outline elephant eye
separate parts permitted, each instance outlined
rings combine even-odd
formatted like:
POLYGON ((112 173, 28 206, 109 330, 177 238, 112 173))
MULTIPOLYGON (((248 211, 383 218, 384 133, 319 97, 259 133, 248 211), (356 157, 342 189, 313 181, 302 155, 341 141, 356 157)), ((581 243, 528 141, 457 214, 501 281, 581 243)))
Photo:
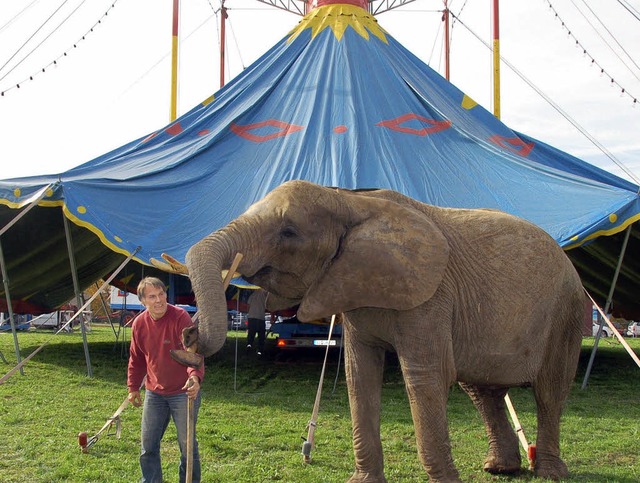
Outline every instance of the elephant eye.
POLYGON ((282 238, 287 239, 296 238, 297 234, 294 228, 290 226, 287 226, 282 229, 280 234, 282 238))

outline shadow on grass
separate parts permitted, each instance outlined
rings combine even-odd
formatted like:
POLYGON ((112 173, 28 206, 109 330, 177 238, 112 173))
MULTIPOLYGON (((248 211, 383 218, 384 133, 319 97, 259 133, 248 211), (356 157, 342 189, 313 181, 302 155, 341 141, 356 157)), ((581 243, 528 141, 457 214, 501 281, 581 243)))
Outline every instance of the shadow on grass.
MULTIPOLYGON (((273 338, 267 338, 264 354, 260 357, 253 351, 246 351, 246 332, 232 332, 219 352, 205 360, 207 375, 203 386, 205 399, 226 400, 236 396, 248 404, 269 405, 269 397, 276 396, 276 404, 281 404, 280 394, 297 394, 314 397, 320 378, 325 350, 320 348, 285 350, 278 349, 273 338)), ((592 396, 607 393, 607 397, 623 404, 636 394, 625 391, 629 383, 636 384, 639 379, 637 367, 629 355, 620 348, 619 344, 605 339, 600 343, 586 391, 580 389, 591 353, 591 345, 583 345, 574 385, 570 399, 584 402, 575 410, 587 416, 602 417, 623 417, 618 404, 591 408, 587 402, 592 396)), ((94 380, 125 385, 129 346, 121 341, 89 341, 89 350, 94 380)), ((41 364, 54 365, 81 377, 87 373, 82 340, 77 333, 56 335, 33 360, 41 364)), ((336 348, 331 348, 329 354, 324 383, 324 395, 337 391, 346 402, 346 385, 344 379, 343 354, 336 348)), ((388 353, 384 377, 385 391, 398 392, 398 397, 405 398, 402 376, 395 354, 388 353)), ((24 357, 36 350, 40 345, 30 345, 20 349, 24 357)), ((451 397, 458 397, 459 390, 455 385, 451 392, 451 397)), ((525 403, 527 409, 534 410, 534 404, 531 396, 531 403, 525 403)))

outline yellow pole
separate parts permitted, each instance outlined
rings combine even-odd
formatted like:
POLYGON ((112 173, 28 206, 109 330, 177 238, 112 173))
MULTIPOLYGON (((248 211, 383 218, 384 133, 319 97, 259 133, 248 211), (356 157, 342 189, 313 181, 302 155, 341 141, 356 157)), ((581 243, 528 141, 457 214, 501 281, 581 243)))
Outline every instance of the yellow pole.
POLYGON ((174 121, 177 117, 177 98, 178 76, 178 36, 179 14, 179 0, 173 0, 172 38, 172 54, 171 77, 171 96, 170 117, 170 121, 174 121))
POLYGON ((220 55, 220 89, 225 85, 225 64, 226 42, 226 28, 227 10, 224 4, 224 0, 222 0, 221 5, 221 32, 220 55))
POLYGON ((494 115, 499 119, 501 114, 500 111, 500 57, 499 34, 499 0, 493 0, 493 67, 494 101, 494 115))
POLYGON ((450 33, 449 19, 450 13, 448 7, 448 1, 444 0, 444 11, 443 18, 445 25, 445 36, 444 40, 445 46, 445 79, 450 82, 450 45, 449 41, 450 33))

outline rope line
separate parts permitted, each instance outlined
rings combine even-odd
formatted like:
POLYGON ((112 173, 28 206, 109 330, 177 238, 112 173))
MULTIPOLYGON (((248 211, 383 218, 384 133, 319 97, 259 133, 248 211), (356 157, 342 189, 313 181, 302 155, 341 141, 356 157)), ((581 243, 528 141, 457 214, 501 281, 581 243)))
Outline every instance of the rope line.
POLYGON ((13 17, 6 22, 1 26, 0 27, 0 33, 20 17, 26 11, 40 0, 34 0, 29 4, 27 5, 19 12, 13 17))
MULTIPOLYGON (((28 38, 0 68, 1 72, 9 63, 29 42, 34 36, 38 34, 56 14, 69 0, 65 0, 44 22, 40 27, 38 27, 34 33, 28 38)), ((13 69, 12 69, 0 79, 0 81, 4 79, 13 69)), ((31 52, 24 58, 26 59, 32 52, 31 52)), ((16 64, 19 65, 20 63, 16 64)))
POLYGON ((624 8, 634 17, 638 20, 640 21, 640 13, 636 8, 631 5, 625 0, 617 0, 620 5, 624 8))
MULTIPOLYGON (((69 48, 56 58, 28 77, 17 83, 0 91, 0 97, 4 97, 6 93, 15 89, 20 89, 22 84, 26 83, 28 81, 32 81, 36 76, 45 72, 49 68, 53 66, 57 66, 59 60, 67 56, 71 50, 77 48, 78 44, 86 39, 87 35, 93 32, 96 27, 101 24, 103 20, 107 17, 109 12, 114 8, 118 0, 114 0, 110 7, 105 12, 84 35, 69 48)), ((4 79, 5 75, 0 80, 4 79)))
MULTIPOLYGON (((523 81, 539 95, 582 134, 606 156, 633 180, 636 184, 640 184, 640 179, 597 140, 584 128, 546 94, 540 89, 512 64, 501 55, 500 60, 508 67, 523 81)), ((491 51, 493 50, 492 47, 462 21, 459 18, 458 20, 471 34, 491 51)), ((638 99, 634 98, 634 107, 638 99)))
MULTIPOLYGON (((609 43, 604 37, 596 28, 584 13, 580 9, 576 4, 574 0, 572 2, 575 7, 595 32, 607 46, 611 51, 621 62, 638 81, 640 77, 632 70, 615 50, 611 47, 609 43)), ((622 51, 629 59, 636 69, 640 69, 640 67, 622 45, 611 31, 587 3, 583 0, 581 0, 587 8, 622 51)))

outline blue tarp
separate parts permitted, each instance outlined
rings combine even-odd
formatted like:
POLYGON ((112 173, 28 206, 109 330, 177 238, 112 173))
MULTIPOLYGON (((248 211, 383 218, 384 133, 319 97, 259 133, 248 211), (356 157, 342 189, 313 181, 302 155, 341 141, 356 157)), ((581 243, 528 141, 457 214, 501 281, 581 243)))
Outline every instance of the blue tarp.
POLYGON ((48 184, 58 182, 38 208, 62 206, 67 219, 98 236, 105 248, 126 255, 140 247, 135 259, 143 265, 162 267, 162 252, 182 261, 189 247, 203 236, 231 221, 264 195, 287 180, 302 179, 329 186, 351 189, 389 188, 424 202, 445 207, 496 208, 525 218, 542 227, 566 249, 599 237, 616 233, 640 218, 639 187, 508 127, 396 42, 367 11, 353 5, 329 5, 312 10, 290 33, 230 83, 169 126, 59 175, 0 181, 0 204, 13 209, 25 205, 29 196, 48 184))

